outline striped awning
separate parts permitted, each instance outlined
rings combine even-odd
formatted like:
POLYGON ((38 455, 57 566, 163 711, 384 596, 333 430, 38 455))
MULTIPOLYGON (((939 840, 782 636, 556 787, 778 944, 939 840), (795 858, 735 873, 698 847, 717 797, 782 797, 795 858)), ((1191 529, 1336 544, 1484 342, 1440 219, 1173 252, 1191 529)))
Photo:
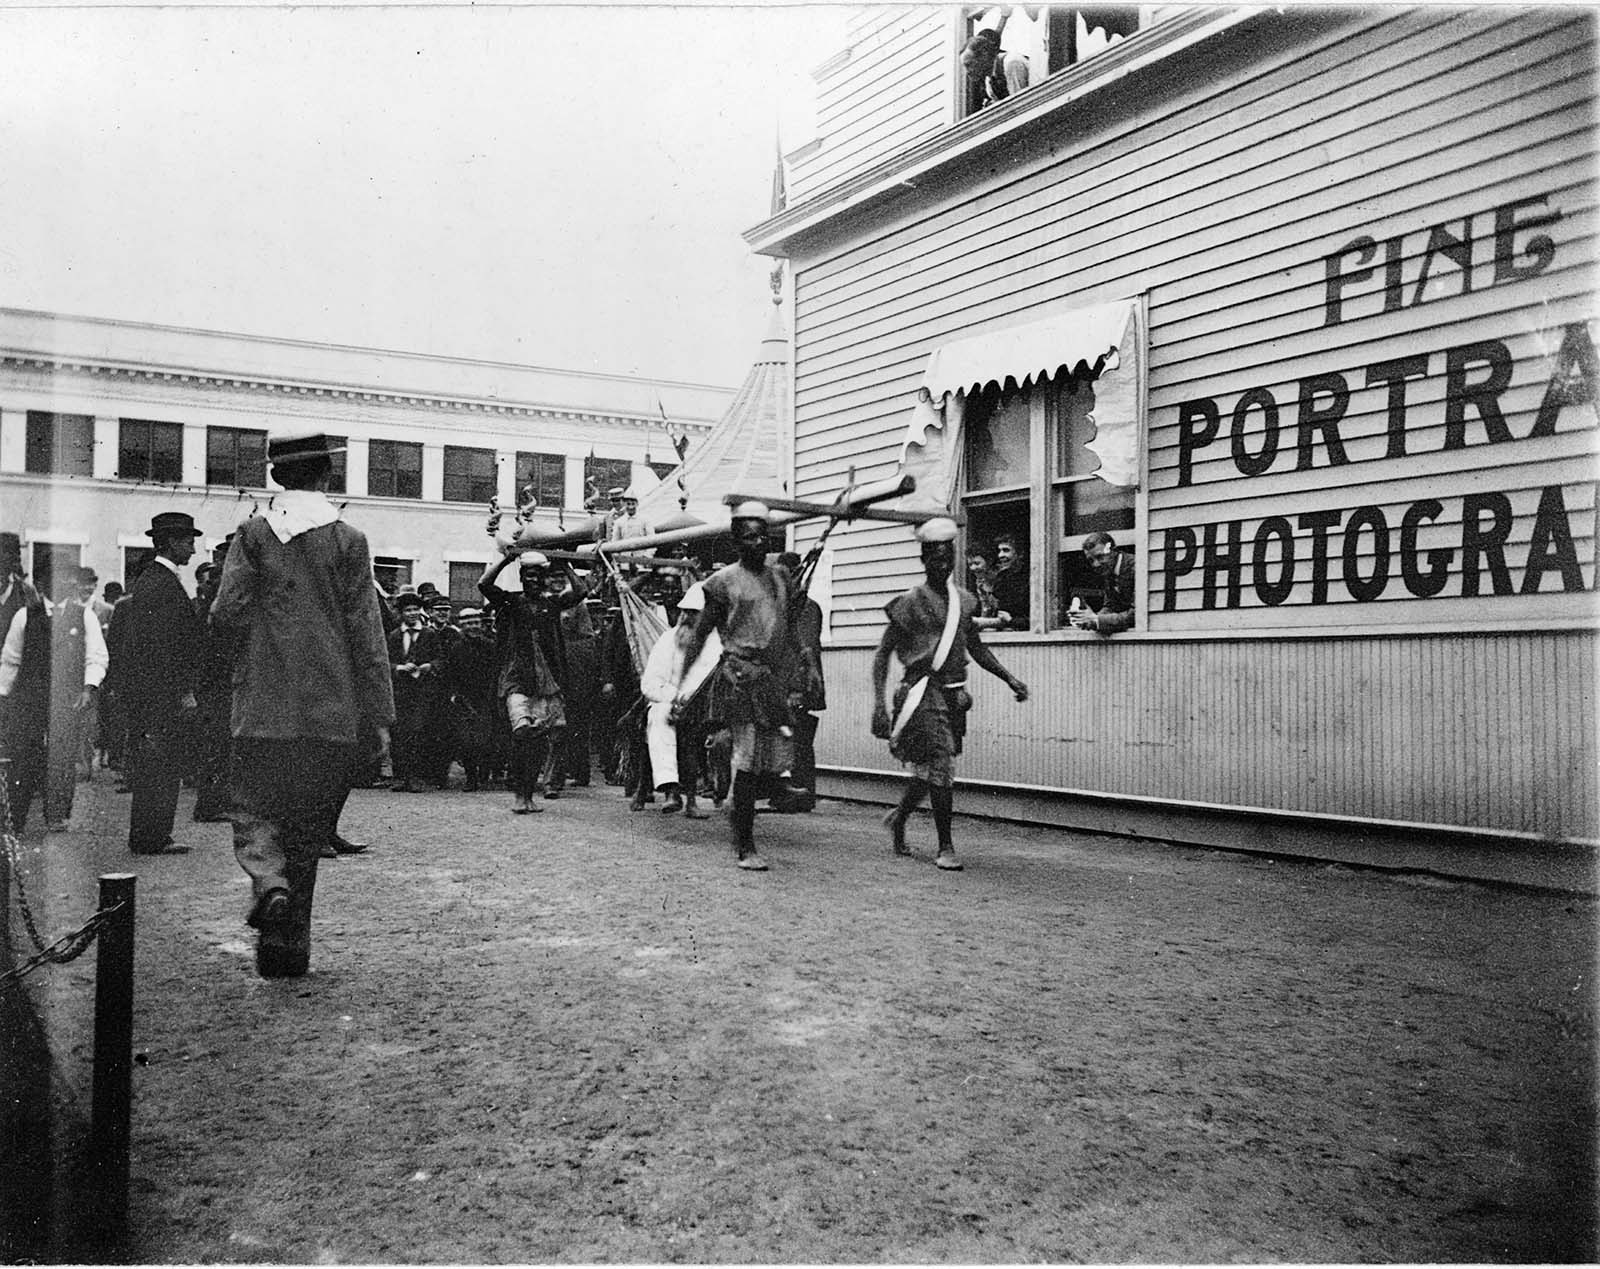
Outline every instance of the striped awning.
POLYGON ((1023 324, 989 328, 938 347, 930 356, 902 444, 900 471, 916 478, 919 490, 904 501, 903 506, 954 506, 960 453, 962 406, 971 390, 1011 378, 1020 386, 1052 377, 1064 367, 1074 372, 1082 365, 1102 376, 1096 386, 1095 437, 1085 446, 1101 460, 1095 475, 1112 485, 1131 486, 1138 482, 1138 362, 1141 352, 1137 301, 1128 299, 1102 305, 1063 311, 1023 324))
POLYGON ((1099 371, 1107 357, 1119 347, 1134 309, 1134 300, 1120 300, 1108 304, 1068 310, 1021 324, 986 329, 940 346, 931 354, 921 385, 937 405, 951 392, 970 392, 991 382, 1003 383, 1013 377, 1019 386, 1051 377, 1064 366, 1075 371, 1080 364, 1099 371))

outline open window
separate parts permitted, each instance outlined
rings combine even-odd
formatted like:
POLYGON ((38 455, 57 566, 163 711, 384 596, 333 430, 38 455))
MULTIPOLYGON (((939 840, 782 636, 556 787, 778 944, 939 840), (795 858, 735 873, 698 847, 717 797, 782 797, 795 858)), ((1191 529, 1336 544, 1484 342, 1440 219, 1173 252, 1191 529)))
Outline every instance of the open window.
POLYGON ((1140 28, 1140 8, 1136 5, 1020 5, 1000 4, 965 10, 959 51, 961 96, 959 117, 965 117, 1028 88, 1113 46, 1140 28))
POLYGON ((985 585, 994 592, 994 607, 1013 616, 1005 629, 1043 631, 1065 628, 1074 597, 1097 609, 1104 598, 1104 584, 1084 558, 1084 539, 1095 532, 1111 533, 1117 550, 1136 552, 1141 532, 1137 503, 1141 345, 1140 306, 1133 300, 1067 311, 1030 322, 979 331, 933 351, 903 451, 902 470, 918 479, 914 506, 959 508, 965 522, 964 546, 970 563, 981 559, 987 577, 969 576, 969 584, 983 601, 985 585))

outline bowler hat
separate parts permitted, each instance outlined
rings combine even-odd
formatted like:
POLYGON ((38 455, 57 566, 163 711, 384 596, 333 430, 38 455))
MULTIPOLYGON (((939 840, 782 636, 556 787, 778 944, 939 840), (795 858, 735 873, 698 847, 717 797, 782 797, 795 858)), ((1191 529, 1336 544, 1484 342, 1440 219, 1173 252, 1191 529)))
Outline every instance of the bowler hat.
POLYGON ((181 512, 163 512, 153 516, 150 528, 145 531, 145 535, 152 538, 184 535, 199 536, 201 532, 196 526, 192 516, 181 512))
POLYGON ((393 601, 394 607, 398 610, 404 610, 414 608, 422 608, 424 604, 420 596, 413 592, 401 592, 394 597, 393 601))
POLYGON ((275 464, 286 464, 319 457, 330 457, 347 449, 346 444, 333 442, 323 432, 300 429, 282 429, 269 434, 267 445, 268 462, 275 464))

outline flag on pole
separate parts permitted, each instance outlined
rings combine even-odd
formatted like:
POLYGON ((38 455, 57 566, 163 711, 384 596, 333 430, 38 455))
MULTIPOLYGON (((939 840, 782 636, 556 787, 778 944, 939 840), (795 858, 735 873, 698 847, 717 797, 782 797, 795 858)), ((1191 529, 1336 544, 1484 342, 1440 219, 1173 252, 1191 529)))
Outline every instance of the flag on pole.
POLYGON ((680 432, 671 422, 658 393, 657 399, 658 411, 674 451, 680 464, 685 457, 688 445, 688 437, 686 432, 680 432))

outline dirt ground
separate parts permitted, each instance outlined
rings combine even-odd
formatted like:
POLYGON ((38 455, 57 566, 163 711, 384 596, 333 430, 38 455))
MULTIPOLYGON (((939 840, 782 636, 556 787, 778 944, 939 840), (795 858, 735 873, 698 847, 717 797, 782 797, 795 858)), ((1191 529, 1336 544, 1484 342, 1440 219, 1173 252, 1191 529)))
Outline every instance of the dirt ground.
MULTIPOLYGON (((141 1262, 1587 1262, 1596 1259, 1595 903, 1585 899, 959 819, 964 874, 935 870, 927 817, 912 824, 918 859, 892 858, 873 808, 827 801, 811 816, 762 815, 757 830, 771 872, 736 871, 723 824, 629 813, 617 790, 600 786, 563 798, 538 817, 511 817, 508 794, 357 792, 344 831, 379 842, 369 854, 322 865, 309 977, 268 983, 254 976, 244 915, 247 891, 223 826, 179 823, 191 854, 134 860, 121 850, 127 806, 103 774, 85 788, 72 833, 27 841, 53 926, 91 906, 98 872, 138 871, 131 1258, 141 1262)), ((92 956, 35 974, 68 1098, 87 1106, 92 956)))

